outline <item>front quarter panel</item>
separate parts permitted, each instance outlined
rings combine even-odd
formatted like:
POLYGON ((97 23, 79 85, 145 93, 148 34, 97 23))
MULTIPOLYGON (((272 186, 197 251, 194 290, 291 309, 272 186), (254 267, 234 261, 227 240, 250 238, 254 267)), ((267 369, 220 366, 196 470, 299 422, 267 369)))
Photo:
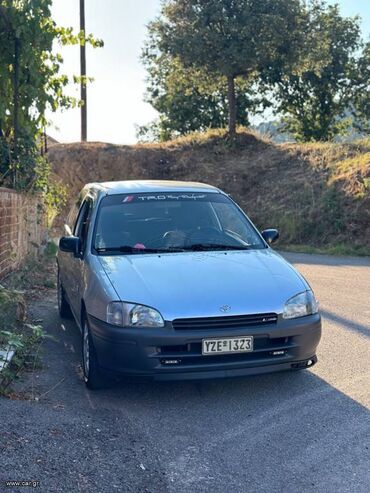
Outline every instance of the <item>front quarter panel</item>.
POLYGON ((97 256, 90 254, 86 256, 85 263, 86 267, 85 272, 83 300, 88 314, 94 317, 104 321, 106 320, 106 312, 108 303, 112 301, 119 301, 119 298, 97 256))
POLYGON ((286 265, 288 265, 295 274, 301 281, 306 291, 307 290, 312 290, 311 286, 305 278, 299 271, 296 267, 291 264, 288 260, 284 258, 281 254, 270 248, 270 252, 278 259, 280 259, 280 261, 286 265))

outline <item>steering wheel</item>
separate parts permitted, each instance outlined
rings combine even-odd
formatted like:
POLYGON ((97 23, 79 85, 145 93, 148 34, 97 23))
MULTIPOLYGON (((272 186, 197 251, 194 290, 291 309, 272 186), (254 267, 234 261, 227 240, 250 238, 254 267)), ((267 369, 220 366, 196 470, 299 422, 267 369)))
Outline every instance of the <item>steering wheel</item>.
POLYGON ((182 247, 186 244, 187 237, 186 233, 180 230, 169 230, 163 234, 163 239, 167 247, 171 246, 174 247, 182 247))
POLYGON ((195 242, 201 242, 205 240, 210 241, 216 240, 219 241, 224 238, 223 234, 220 230, 215 227, 208 226, 206 227, 202 227, 198 229, 196 228, 190 230, 187 236, 188 241, 195 242))
POLYGON ((144 243, 149 246, 153 248, 161 248, 167 246, 183 246, 185 241, 186 235, 180 231, 173 230, 169 230, 162 234, 150 237, 146 239, 144 243), (181 245, 171 245, 173 239, 177 240, 178 235, 184 235, 181 245))

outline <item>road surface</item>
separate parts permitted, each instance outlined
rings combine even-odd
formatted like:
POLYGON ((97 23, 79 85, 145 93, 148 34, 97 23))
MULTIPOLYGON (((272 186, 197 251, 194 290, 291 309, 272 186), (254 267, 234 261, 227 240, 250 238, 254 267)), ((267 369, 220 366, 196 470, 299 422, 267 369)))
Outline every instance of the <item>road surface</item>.
POLYGON ((369 493, 370 484, 370 260, 294 254, 285 254, 310 282, 319 300, 323 316, 323 338, 318 352, 319 364, 309 371, 268 375, 240 379, 191 383, 121 383, 108 390, 92 393, 86 390, 81 378, 79 333, 73 322, 60 322, 54 293, 34 306, 33 317, 43 318, 46 329, 58 339, 47 342, 44 348, 44 369, 25 375, 21 387, 38 400, 0 400, 0 492, 29 490, 25 488, 5 488, 4 480, 37 480, 41 492, 210 492, 273 492, 296 493, 319 491, 342 493, 369 493))

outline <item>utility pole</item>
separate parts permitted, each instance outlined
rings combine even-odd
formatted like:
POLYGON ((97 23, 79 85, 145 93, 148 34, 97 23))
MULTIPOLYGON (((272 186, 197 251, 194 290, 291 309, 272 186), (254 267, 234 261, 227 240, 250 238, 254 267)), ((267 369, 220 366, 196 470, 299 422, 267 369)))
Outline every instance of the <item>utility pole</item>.
MULTIPOLYGON (((81 78, 80 89, 81 99, 82 103, 81 108, 81 141, 86 142, 87 140, 87 100, 86 77, 86 43, 80 43, 80 74, 81 78)), ((80 0, 80 31, 82 31, 85 37, 86 32, 85 29, 85 0, 80 0)))

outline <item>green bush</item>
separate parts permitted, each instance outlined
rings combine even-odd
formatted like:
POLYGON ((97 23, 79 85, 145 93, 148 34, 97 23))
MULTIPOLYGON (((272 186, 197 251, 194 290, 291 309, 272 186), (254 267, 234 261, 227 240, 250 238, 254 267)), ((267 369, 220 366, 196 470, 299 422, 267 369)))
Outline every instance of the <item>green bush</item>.
MULTIPOLYGON (((1 359, 6 361, 11 351, 15 351, 15 354, 10 364, 6 365, 0 372, 0 395, 4 395, 8 393, 12 382, 20 372, 28 363, 34 347, 43 339, 47 337, 42 327, 43 326, 26 323, 26 306, 24 297, 21 291, 6 288, 0 285, 0 350, 5 352, 5 356, 0 355, 1 359)), ((37 358, 33 357, 33 367, 37 358)))

